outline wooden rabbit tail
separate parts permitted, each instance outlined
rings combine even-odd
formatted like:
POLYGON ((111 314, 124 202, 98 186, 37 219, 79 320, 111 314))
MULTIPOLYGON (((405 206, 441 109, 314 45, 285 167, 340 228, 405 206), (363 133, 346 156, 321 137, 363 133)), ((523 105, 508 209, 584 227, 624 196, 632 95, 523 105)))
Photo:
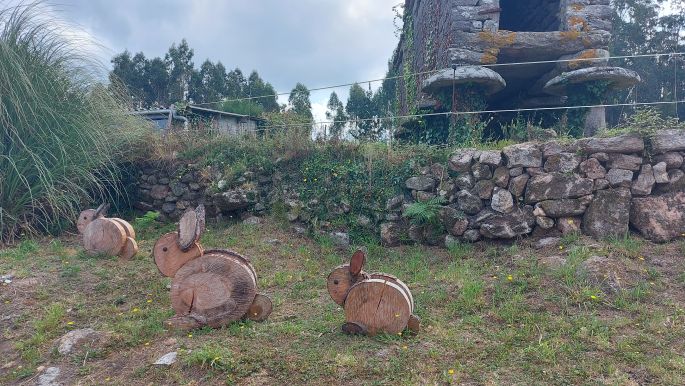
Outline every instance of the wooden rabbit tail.
POLYGON ((255 297, 252 304, 249 309, 245 317, 251 320, 259 322, 266 320, 271 313, 273 308, 272 301, 268 296, 258 293, 255 297))
POLYGON ((409 319, 407 327, 413 334, 418 334, 420 331, 420 326, 421 324, 420 319, 417 315, 413 314, 412 314, 409 319))
POLYGON ((368 333, 367 328, 364 326, 358 323, 354 322, 347 322, 343 324, 341 328, 344 333, 350 335, 367 335, 368 333))

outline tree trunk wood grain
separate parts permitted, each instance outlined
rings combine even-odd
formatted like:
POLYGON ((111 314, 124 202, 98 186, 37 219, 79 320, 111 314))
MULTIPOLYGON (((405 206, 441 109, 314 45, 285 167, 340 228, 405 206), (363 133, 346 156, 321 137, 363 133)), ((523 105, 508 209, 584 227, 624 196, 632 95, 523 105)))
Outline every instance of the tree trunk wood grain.
POLYGON ((181 250, 178 241, 178 232, 170 232, 160 237, 153 248, 153 254, 154 260, 161 274, 168 277, 173 277, 182 266, 188 262, 197 258, 203 255, 203 249, 199 244, 195 243, 185 252, 181 250))
POLYGON ((80 213, 76 223, 77 227, 78 230, 80 234, 83 234, 88 224, 90 224, 96 211, 95 209, 86 209, 80 213))
POLYGON ((403 291, 408 298, 410 302, 411 308, 411 312, 414 313, 414 301, 411 292, 406 284, 396 277, 392 275, 384 273, 373 273, 369 276, 372 278, 380 279, 389 281, 399 286, 403 291))
POLYGON ((239 260, 239 261, 247 266, 252 274, 254 281, 256 287, 257 281, 257 276, 256 271, 253 266, 250 260, 246 257, 234 251, 225 249, 213 249, 211 250, 204 251, 204 254, 211 254, 222 255, 228 258, 235 259, 239 260))
POLYGON ((410 300, 403 290, 398 285, 391 281, 373 278, 355 284, 350 290, 345 300, 344 310, 346 322, 355 324, 362 327, 368 335, 374 335, 380 333, 398 334, 406 328, 410 317, 412 313, 410 300))
POLYGON ((135 239, 136 234, 134 229, 130 223, 122 219, 118 218, 111 218, 109 219, 116 222, 123 227, 126 233, 126 236, 130 238, 135 239))
POLYGON ((248 266, 242 259, 234 257, 230 252, 224 253, 213 251, 193 260, 188 262, 179 269, 174 277, 171 288, 171 303, 178 316, 191 316, 196 319, 203 320, 203 324, 213 327, 220 327, 242 318, 253 303, 256 295, 256 283, 254 274, 248 266))
POLYGON ((117 256, 124 246, 126 239, 126 233, 123 227, 117 223, 108 219, 102 218, 97 218, 90 223, 85 229, 83 236, 84 247, 87 253, 92 255, 104 253, 113 256, 117 256))
POLYGON ((127 237, 124 246, 118 255, 125 260, 129 260, 133 258, 137 254, 139 249, 137 243, 133 237, 127 237))
POLYGON ((178 230, 178 239, 179 245, 182 251, 186 251, 191 248, 192 245, 198 241, 205 229, 205 210, 203 205, 199 205, 195 210, 187 210, 179 221, 178 230))
POLYGON ((257 321, 262 321, 266 320, 272 311, 272 303, 269 297, 258 293, 255 298, 246 315, 250 320, 257 321))

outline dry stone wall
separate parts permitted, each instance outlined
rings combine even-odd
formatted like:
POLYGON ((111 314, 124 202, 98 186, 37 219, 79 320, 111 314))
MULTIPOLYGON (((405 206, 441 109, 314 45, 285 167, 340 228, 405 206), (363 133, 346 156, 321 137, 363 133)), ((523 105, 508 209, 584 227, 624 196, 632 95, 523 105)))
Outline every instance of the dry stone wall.
MULTIPOLYGON (((407 179, 401 189, 403 193, 391 198, 371 216, 358 213, 358 223, 372 232, 377 232, 385 245, 392 246, 404 243, 423 243, 433 245, 446 245, 453 241, 470 242, 491 239, 512 239, 527 236, 549 236, 580 232, 596 238, 621 237, 632 230, 657 243, 685 237, 685 130, 663 130, 646 139, 636 133, 609 138, 588 138, 570 142, 522 143, 495 150, 457 149, 447 163, 423 166, 418 174, 407 179), (411 222, 406 210, 415 203, 442 197, 437 214, 439 221, 422 224, 411 222)), ((333 227, 335 216, 352 215, 350 204, 343 202, 300 201, 295 181, 302 179, 278 173, 245 172, 230 182, 223 180, 221 173, 209 167, 177 162, 169 164, 142 165, 139 172, 135 207, 143 212, 153 210, 160 212, 164 219, 175 220, 189 208, 204 203, 209 218, 232 217, 246 218, 253 222, 276 202, 282 203, 288 219, 299 233, 308 227, 327 232, 345 246, 349 239, 346 229, 333 227), (322 206, 332 208, 329 220, 315 219, 311 214, 322 206)))
POLYGON ((581 232, 596 238, 622 237, 632 229, 653 241, 662 242, 685 236, 685 132, 681 130, 664 130, 647 139, 634 133, 611 138, 588 138, 569 143, 554 141, 543 143, 526 143, 509 146, 501 150, 459 149, 451 155, 447 167, 434 165, 406 181, 406 194, 392 198, 387 204, 389 221, 381 224, 381 238, 385 245, 396 245, 406 240, 432 244, 448 243, 455 240, 473 242, 482 239, 510 239, 528 235, 545 235, 581 232), (407 206, 418 201, 426 201, 441 196, 445 205, 439 211, 440 223, 438 236, 434 224, 426 225, 414 224, 404 216, 407 206))

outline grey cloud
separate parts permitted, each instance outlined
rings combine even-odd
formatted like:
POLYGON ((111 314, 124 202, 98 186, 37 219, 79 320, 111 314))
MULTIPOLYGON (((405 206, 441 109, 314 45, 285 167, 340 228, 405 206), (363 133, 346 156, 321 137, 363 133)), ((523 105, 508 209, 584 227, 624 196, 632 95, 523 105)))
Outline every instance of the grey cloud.
MULTIPOLYGON (((192 1, 170 0, 61 0, 59 8, 63 18, 76 23, 91 33, 115 54, 126 49, 133 52, 143 51, 147 56, 162 56, 171 44, 185 38, 194 49, 196 66, 206 59, 219 60, 228 68, 240 67, 245 73, 255 69, 279 91, 288 91, 298 82, 314 87, 383 76, 389 59, 397 40, 394 34, 392 6, 401 0, 306 0, 288 1, 266 0, 196 0, 192 1)), ((344 89, 338 93, 346 94, 344 89)), ((107 63, 110 58, 103 58, 107 63)))

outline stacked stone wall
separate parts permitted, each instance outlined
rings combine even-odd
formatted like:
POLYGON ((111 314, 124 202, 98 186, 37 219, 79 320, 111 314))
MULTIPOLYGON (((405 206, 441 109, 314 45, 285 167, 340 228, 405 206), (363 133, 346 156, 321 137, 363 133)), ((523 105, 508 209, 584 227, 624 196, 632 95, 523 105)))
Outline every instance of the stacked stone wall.
MULTIPOLYGON (((532 142, 512 145, 500 150, 457 149, 446 164, 425 165, 401 187, 403 194, 389 198, 383 210, 373 219, 358 213, 359 224, 378 234, 385 245, 391 246, 409 242, 442 245, 453 241, 468 242, 491 239, 513 239, 526 236, 551 236, 579 232, 597 238, 622 237, 632 230, 655 242, 664 242, 685 236, 685 130, 665 130, 646 138, 634 133, 608 138, 587 138, 571 142, 551 141, 543 143, 532 142), (413 222, 407 215, 408 208, 417 202, 439 202, 438 221, 424 224, 413 222)), ((236 217, 254 219, 278 202, 282 203, 293 226, 302 233, 307 227, 346 239, 347 229, 332 228, 333 217, 352 214, 350 204, 313 201, 304 203, 299 200, 296 175, 247 171, 228 183, 213 168, 178 162, 164 165, 142 165, 138 175, 136 208, 142 211, 156 210, 169 220, 177 219, 186 209, 205 204, 209 218, 236 217), (309 214, 321 205, 335 209, 331 214, 332 218, 322 223, 309 214)))
POLYGON ((554 141, 543 143, 525 143, 505 147, 502 151, 467 149, 458 150, 451 156, 447 166, 434 165, 406 181, 406 194, 389 200, 387 208, 394 219, 381 225, 382 240, 388 245, 395 245, 408 238, 415 242, 433 243, 454 240, 472 242, 482 239, 511 239, 531 234, 539 236, 580 232, 596 238, 623 237, 632 229, 649 239, 661 242, 681 237, 685 232, 685 131, 665 130, 647 139, 635 133, 611 138, 590 138, 568 143, 554 141), (414 224, 403 216, 405 209, 414 202, 430 200, 439 196, 445 204, 439 215, 444 235, 435 238, 433 225, 414 224))

